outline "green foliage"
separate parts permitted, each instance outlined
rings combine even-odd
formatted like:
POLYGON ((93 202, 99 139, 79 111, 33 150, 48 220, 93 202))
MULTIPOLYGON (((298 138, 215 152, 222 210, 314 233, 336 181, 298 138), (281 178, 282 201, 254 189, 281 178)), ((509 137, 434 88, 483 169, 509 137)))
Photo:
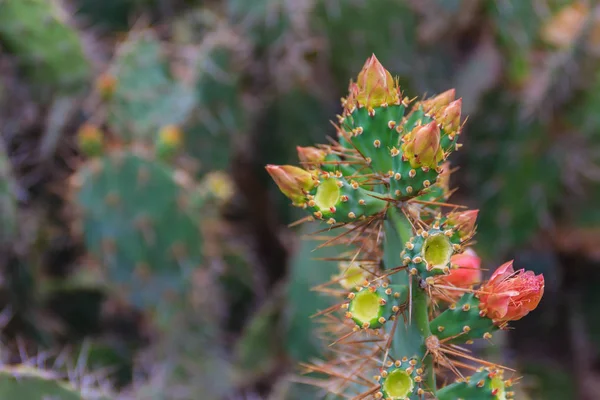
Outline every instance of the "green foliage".
POLYGON ((17 209, 15 181, 11 170, 10 161, 5 151, 3 143, 0 142, 0 214, 2 217, 0 221, 1 226, 0 231, 0 248, 4 248, 12 242, 16 238, 18 221, 17 216, 17 209))
POLYGON ((108 400, 112 398, 104 395, 99 391, 81 391, 74 388, 67 382, 62 381, 61 379, 50 371, 44 371, 31 367, 23 366, 9 367, 5 366, 0 369, 0 397, 8 399, 17 399, 44 400, 50 398, 60 400, 108 400))
POLYGON ((84 52, 83 41, 77 30, 69 24, 67 11, 63 7, 60 1, 32 0, 1 0, 0 5, 0 41, 5 45, 7 50, 15 55, 29 78, 42 86, 49 86, 54 90, 62 92, 71 92, 75 90, 80 90, 88 84, 92 74, 91 66, 84 52))

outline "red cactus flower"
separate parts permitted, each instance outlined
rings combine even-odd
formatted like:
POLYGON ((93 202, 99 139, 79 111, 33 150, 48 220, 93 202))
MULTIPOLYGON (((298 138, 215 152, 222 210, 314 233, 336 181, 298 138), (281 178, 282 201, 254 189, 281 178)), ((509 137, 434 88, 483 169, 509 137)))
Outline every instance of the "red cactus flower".
MULTIPOLYGON (((445 284, 461 288, 468 288, 480 282, 482 278, 481 265, 481 258, 471 249, 467 249, 464 253, 455 255, 451 257, 451 264, 453 268, 450 269, 449 275, 442 276, 440 280, 445 284)), ((463 295, 462 291, 456 294, 463 295)))
POLYGON ((541 274, 536 276, 533 271, 526 271, 522 269, 515 272, 513 268, 513 261, 509 261, 498 268, 491 277, 489 281, 482 286, 478 295, 480 302, 481 313, 492 319, 496 324, 500 324, 510 321, 518 320, 522 318, 537 307, 544 293, 544 278, 541 274))

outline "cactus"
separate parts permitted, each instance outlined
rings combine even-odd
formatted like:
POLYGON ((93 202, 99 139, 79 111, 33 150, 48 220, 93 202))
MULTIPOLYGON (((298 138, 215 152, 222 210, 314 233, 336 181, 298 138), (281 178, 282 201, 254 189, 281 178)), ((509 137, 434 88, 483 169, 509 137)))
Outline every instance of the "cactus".
POLYGON ((66 400, 108 400, 113 397, 102 390, 83 387, 77 388, 67 381, 63 381, 58 374, 48 370, 42 370, 37 368, 24 365, 18 365, 16 366, 2 366, 0 369, 0 397, 8 399, 18 399, 43 400, 47 399, 66 400))
POLYGON ((14 179, 12 175, 10 162, 4 149, 4 145, 0 140, 0 214, 2 216, 0 232, 0 249, 5 249, 5 246, 9 246, 17 235, 17 203, 15 195, 16 188, 14 179))
POLYGON ((110 153, 100 158, 93 159, 79 171, 74 181, 75 185, 74 200, 82 215, 81 225, 87 248, 106 267, 112 282, 124 287, 130 301, 138 307, 156 309, 174 295, 186 296, 191 274, 202 262, 202 238, 190 205, 188 189, 178 179, 176 171, 158 162, 153 161, 150 156, 124 150, 110 153))
POLYGON ((59 0, 48 1, 44 0, 1 0, 0 5, 0 41, 5 45, 7 50, 16 56, 29 77, 40 85, 50 87, 65 92, 80 90, 87 85, 92 74, 91 65, 84 52, 83 42, 80 33, 69 24, 67 12, 59 0))
POLYGON ((181 125, 186 121, 195 105, 194 93, 181 82, 174 78, 170 69, 169 60, 164 53, 165 49, 152 30, 132 31, 116 50, 116 56, 109 68, 97 86, 101 93, 107 93, 105 81, 114 82, 108 86, 113 88, 104 96, 108 98, 108 126, 122 139, 131 141, 135 139, 152 143, 158 140, 159 131, 167 125, 181 125))
MULTIPOLYGON (((437 186, 438 195, 448 198, 448 176, 442 175, 444 163, 450 153, 460 147, 457 141, 461 131, 461 99, 455 100, 455 92, 451 90, 410 106, 410 101, 403 97, 398 83, 373 55, 368 59, 355 82, 351 82, 348 96, 341 101, 345 111, 338 118, 337 143, 298 150, 304 167, 267 165, 267 170, 283 193, 297 206, 310 212, 310 219, 324 220, 343 232, 326 243, 337 240, 355 249, 338 257, 349 267, 364 257, 376 265, 382 264, 384 268, 350 290, 346 300, 324 311, 328 331, 343 348, 331 363, 317 363, 307 367, 307 371, 330 375, 332 379, 317 384, 333 393, 349 395, 361 386, 366 387, 359 397, 372 396, 387 399, 415 399, 426 394, 441 398, 502 399, 510 397, 500 376, 503 368, 478 359, 456 345, 471 344, 475 338, 489 339, 495 330, 507 328, 509 322, 520 319, 536 308, 544 292, 544 278, 529 271, 514 271, 512 261, 500 266, 488 280, 474 288, 472 274, 454 272, 474 265, 478 275, 478 264, 471 253, 465 253, 475 233, 478 210, 462 211, 458 205, 451 212, 443 212, 449 204, 422 199, 437 186), (436 367, 454 372, 462 381, 440 388, 436 381, 436 367), (367 338, 379 335, 382 344, 373 350, 361 344, 361 337, 367 338), (378 368, 380 372, 374 381, 356 380, 354 376, 370 376, 378 368), (461 368, 476 371, 465 379, 461 368), (333 313, 343 311, 346 321, 337 319, 333 313), (434 306, 440 301, 448 304, 445 310, 434 306), (479 371, 478 367, 489 367, 490 371, 479 371), (346 371, 339 366, 350 365, 346 371)), ((337 279, 316 289, 337 283, 337 279)))

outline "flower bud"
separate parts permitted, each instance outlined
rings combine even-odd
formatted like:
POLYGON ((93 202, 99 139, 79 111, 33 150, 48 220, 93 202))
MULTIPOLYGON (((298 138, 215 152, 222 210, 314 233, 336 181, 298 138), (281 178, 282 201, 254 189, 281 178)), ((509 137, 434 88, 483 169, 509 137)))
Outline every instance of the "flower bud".
POLYGON ((425 113, 431 115, 437 113, 440 109, 444 108, 448 105, 455 100, 455 89, 450 89, 436 96, 424 101, 420 103, 425 113))
POLYGON ((365 106, 369 108, 379 107, 383 104, 391 105, 399 103, 400 99, 398 85, 390 73, 383 66, 379 61, 374 54, 366 61, 358 76, 356 84, 351 84, 349 99, 356 102, 360 106, 365 106))
POLYGON ((522 269, 515 272, 513 268, 513 261, 509 261, 501 266, 494 272, 489 281, 482 286, 478 295, 480 302, 480 307, 487 317, 491 318, 496 324, 500 324, 510 321, 519 320, 535 309, 543 296, 545 283, 543 275, 535 275, 533 271, 526 271, 522 269))
POLYGON ((448 216, 448 222, 456 228, 462 237, 468 237, 472 235, 475 230, 476 222, 479 210, 467 210, 469 211, 457 212, 453 213, 448 216))
POLYGON ((300 206, 305 203, 306 192, 314 188, 315 182, 311 173, 298 167, 287 165, 282 166, 272 165, 267 165, 266 167, 267 171, 271 176, 283 194, 290 198, 295 205, 300 206))
POLYGON ((412 168, 424 167, 435 168, 442 159, 444 155, 440 142, 440 131, 435 121, 433 121, 427 125, 415 127, 407 136, 406 142, 403 146, 404 154, 409 160, 412 168))
POLYGON ((114 93, 116 89, 117 82, 116 78, 112 75, 108 73, 104 73, 97 78, 96 83, 96 88, 98 92, 103 100, 107 100, 111 98, 114 93))
MULTIPOLYGON (((473 250, 469 248, 464 253, 453 255, 450 260, 452 268, 451 267, 449 275, 440 276, 440 281, 442 283, 460 288, 468 288, 480 282, 482 278, 481 265, 481 260, 473 250)), ((464 293, 460 292, 450 293, 460 296, 464 293)))
POLYGON ((319 149, 315 147, 303 147, 297 146, 298 157, 305 167, 311 169, 317 168, 325 159, 327 152, 323 150, 319 149))
POLYGON ((77 139, 80 149, 85 155, 90 156, 97 156, 103 153, 104 145, 104 139, 103 132, 95 125, 90 123, 86 123, 80 127, 77 133, 77 139))
POLYGON ((436 118, 439 123, 440 123, 446 134, 449 134, 458 132, 460 128, 460 123, 462 103, 462 99, 459 99, 452 102, 447 106, 439 111, 438 110, 439 117, 436 118))
POLYGON ((172 125, 166 125, 159 131, 157 144, 156 147, 157 154, 160 159, 167 160, 171 159, 181 148, 183 144, 183 134, 181 130, 178 126, 172 125))

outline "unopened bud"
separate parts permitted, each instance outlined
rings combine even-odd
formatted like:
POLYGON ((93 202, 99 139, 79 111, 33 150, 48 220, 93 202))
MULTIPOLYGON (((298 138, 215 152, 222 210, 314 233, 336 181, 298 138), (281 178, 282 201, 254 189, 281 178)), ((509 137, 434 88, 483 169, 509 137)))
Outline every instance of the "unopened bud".
POLYGON ((104 146, 104 137, 103 133, 100 128, 95 125, 90 123, 86 123, 80 127, 77 133, 77 139, 80 149, 85 155, 90 156, 98 156, 102 154, 104 146))
POLYGON ((107 100, 111 98, 114 93, 116 88, 117 82, 116 78, 112 75, 108 73, 104 73, 97 78, 96 83, 96 88, 103 100, 107 100))
POLYGON ((457 228, 460 235, 463 236, 469 236, 473 234, 475 229, 476 222, 479 210, 467 210, 469 211, 458 212, 451 214, 448 218, 448 222, 457 228))
POLYGON ((266 169, 280 189, 282 193, 292 200, 294 204, 299 206, 305 203, 306 193, 314 187, 315 183, 313 179, 313 175, 309 172, 298 167, 287 165, 282 166, 272 165, 267 165, 266 169))
POLYGON ((440 111, 440 115, 438 121, 442 126, 446 134, 450 134, 458 132, 460 125, 462 103, 462 99, 459 99, 452 102, 442 111, 440 111))
MULTIPOLYGON (((359 106, 365 106, 369 108, 379 107, 383 104, 391 105, 396 104, 400 101, 399 92, 399 88, 396 81, 373 54, 366 62, 363 67, 358 76, 356 84, 350 84, 349 102, 357 102, 359 106)), ((348 104, 351 108, 354 104, 348 104)))
POLYGON ((440 142, 440 131, 437 122, 433 121, 427 125, 415 127, 409 134, 403 148, 405 155, 409 160, 412 168, 424 167, 435 168, 443 158, 443 151, 440 142))
POLYGON ((326 158, 327 152, 323 150, 319 149, 315 147, 303 147, 297 146, 297 150, 300 161, 304 164, 306 168, 317 168, 321 162, 326 158))
POLYGON ((421 102, 421 105, 425 113, 430 114, 434 114, 440 110, 448 105, 455 100, 455 89, 451 89, 427 100, 421 102))
POLYGON ((158 140, 156 147, 157 154, 160 159, 167 160, 171 159, 181 148, 183 144, 183 134, 181 130, 178 126, 172 125, 165 126, 159 131, 158 140))

